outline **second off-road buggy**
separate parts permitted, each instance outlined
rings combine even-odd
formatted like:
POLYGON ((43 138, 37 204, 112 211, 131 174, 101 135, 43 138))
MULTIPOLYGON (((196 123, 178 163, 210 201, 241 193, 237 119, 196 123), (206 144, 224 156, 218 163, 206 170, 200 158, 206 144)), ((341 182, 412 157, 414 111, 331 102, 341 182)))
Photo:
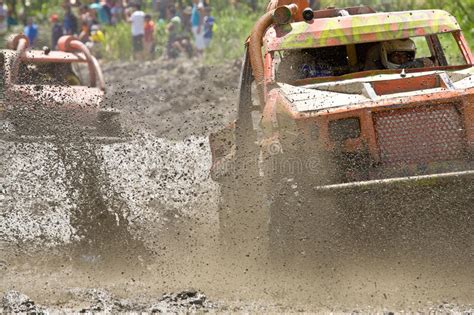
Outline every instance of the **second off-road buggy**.
POLYGON ((358 251, 376 242, 384 250, 391 246, 406 245, 412 248, 439 247, 445 241, 456 238, 447 248, 468 248, 473 245, 474 177, 474 58, 456 20, 445 11, 436 10, 378 13, 369 7, 333 8, 316 11, 309 9, 305 1, 271 1, 266 13, 257 22, 247 43, 241 78, 238 118, 234 124, 210 137, 213 160, 211 175, 221 185, 222 197, 220 212, 221 234, 226 243, 245 252, 250 244, 272 248, 271 252, 284 253, 283 257, 312 256, 325 256, 336 247, 331 245, 335 239, 346 238, 347 250, 358 251), (416 43, 416 56, 407 64, 394 67, 384 66, 383 46, 398 40, 416 43))
POLYGON ((41 140, 62 137, 77 137, 105 141, 114 141, 122 136, 117 110, 104 107, 105 95, 105 85, 100 66, 95 58, 83 43, 71 36, 64 36, 59 39, 57 52, 46 48, 42 50, 29 49, 28 38, 22 34, 8 38, 8 49, 0 50, 0 87, 1 91, 0 100, 0 111, 1 133, 3 139, 20 140, 41 140))

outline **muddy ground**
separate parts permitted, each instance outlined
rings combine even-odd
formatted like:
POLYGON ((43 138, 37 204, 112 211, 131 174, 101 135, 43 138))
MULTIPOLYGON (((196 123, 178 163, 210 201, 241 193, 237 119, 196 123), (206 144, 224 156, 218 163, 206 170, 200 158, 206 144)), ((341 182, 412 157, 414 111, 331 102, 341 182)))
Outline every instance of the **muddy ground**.
POLYGON ((219 241, 217 207, 220 194, 218 185, 209 178, 210 154, 207 136, 235 118, 240 62, 218 67, 198 65, 189 61, 172 62, 154 61, 145 63, 117 63, 104 65, 104 72, 108 85, 109 105, 122 110, 122 121, 130 137, 124 142, 103 145, 84 143, 1 143, 0 248, 0 288, 3 311, 112 311, 181 312, 189 311, 274 313, 279 312, 379 312, 406 311, 473 312, 474 302, 473 245, 469 237, 461 249, 441 248, 430 255, 408 255, 404 252, 385 253, 383 248, 369 257, 348 256, 326 257, 302 268, 289 265, 275 267, 264 254, 250 250, 233 256, 226 255, 219 241))

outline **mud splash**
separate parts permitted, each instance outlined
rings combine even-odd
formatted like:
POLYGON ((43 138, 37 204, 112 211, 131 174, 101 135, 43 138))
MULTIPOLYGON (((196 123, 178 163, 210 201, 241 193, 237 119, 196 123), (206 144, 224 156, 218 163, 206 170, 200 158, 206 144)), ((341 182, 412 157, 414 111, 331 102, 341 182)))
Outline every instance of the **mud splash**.
POLYGON ((205 139, 192 137, 182 141, 172 141, 144 135, 129 142, 106 145, 95 145, 90 143, 80 142, 66 144, 56 143, 32 144, 5 143, 6 149, 2 157, 2 181, 0 237, 4 242, 28 244, 33 247, 65 245, 74 241, 87 240, 91 247, 97 247, 101 240, 119 234, 118 243, 129 239, 153 240, 164 225, 177 217, 194 217, 209 223, 216 220, 216 205, 217 187, 208 177, 209 149, 205 139))
POLYGON ((4 243, 39 245, 50 247, 69 242, 74 238, 75 230, 69 223, 73 207, 72 200, 69 200, 65 188, 66 173, 64 167, 58 163, 58 159, 52 144, 39 144, 2 142, 1 179, 2 191, 0 197, 1 220, 0 225, 0 238, 4 243))
MULTIPOLYGON (((395 251, 391 261, 383 260, 377 252, 365 261, 354 259, 331 261, 311 261, 311 269, 299 270, 293 266, 280 270, 271 269, 246 252, 235 258, 223 257, 216 247, 218 187, 208 176, 210 161, 207 134, 227 124, 234 115, 235 89, 239 71, 234 65, 213 69, 186 61, 179 65, 161 62, 109 64, 104 71, 112 84, 111 103, 122 111, 128 129, 135 131, 133 137, 122 143, 103 145, 82 142, 24 143, 1 142, 0 243, 0 290, 7 292, 13 288, 23 293, 6 294, 7 307, 31 307, 33 300, 47 310, 148 311, 162 309, 161 297, 174 303, 175 295, 165 298, 163 292, 178 292, 191 287, 203 292, 213 301, 222 301, 216 311, 268 313, 306 311, 329 312, 389 312, 395 310, 455 312, 472 312, 472 269, 455 266, 437 261, 407 261, 395 251), (101 260, 106 255, 115 264, 104 264, 101 260), (20 261, 15 255, 25 253, 20 261)), ((177 312, 193 311, 192 306, 186 305, 177 312)))

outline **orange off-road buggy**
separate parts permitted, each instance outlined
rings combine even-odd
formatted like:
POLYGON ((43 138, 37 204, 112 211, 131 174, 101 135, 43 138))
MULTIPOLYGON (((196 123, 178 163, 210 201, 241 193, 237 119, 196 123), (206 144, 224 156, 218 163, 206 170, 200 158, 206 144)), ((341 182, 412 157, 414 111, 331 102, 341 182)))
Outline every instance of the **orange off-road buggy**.
POLYGON ((71 36, 65 36, 61 37, 58 44, 59 50, 53 52, 47 48, 40 50, 33 50, 28 47, 28 39, 23 35, 9 37, 8 48, 0 51, 1 82, 0 115, 2 138, 14 140, 41 140, 62 137, 80 137, 89 139, 104 140, 110 141, 121 136, 121 129, 118 120, 119 112, 111 108, 104 108, 105 94, 105 84, 99 64, 86 46, 78 40, 71 36))
POLYGON ((266 13, 257 22, 248 40, 241 77, 238 117, 235 123, 210 137, 213 160, 211 176, 221 184, 222 198, 220 213, 221 233, 225 242, 243 250, 251 244, 267 246, 274 252, 285 253, 284 257, 326 255, 336 246, 327 246, 322 252, 320 247, 342 237, 349 240, 349 248, 359 250, 375 243, 388 247, 402 244, 422 248, 436 245, 455 236, 462 240, 449 248, 473 246, 474 178, 474 58, 454 17, 440 10, 377 13, 369 7, 315 10, 308 9, 305 1, 271 1, 266 13), (411 41, 417 46, 410 64, 393 67, 384 65, 382 46, 395 41, 411 41), (423 236, 436 235, 426 244, 423 236), (416 238, 408 237, 410 233, 418 233, 416 238))

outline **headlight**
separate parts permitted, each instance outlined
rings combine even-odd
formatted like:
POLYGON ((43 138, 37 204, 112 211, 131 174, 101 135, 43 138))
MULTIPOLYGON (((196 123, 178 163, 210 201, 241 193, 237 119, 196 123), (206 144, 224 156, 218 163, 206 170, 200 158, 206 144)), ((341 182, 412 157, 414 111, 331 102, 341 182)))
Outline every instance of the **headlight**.
POLYGON ((329 122, 329 135, 331 140, 338 142, 343 141, 348 139, 352 139, 360 137, 361 130, 360 127, 360 122, 359 118, 349 118, 345 119, 335 120, 329 122))

